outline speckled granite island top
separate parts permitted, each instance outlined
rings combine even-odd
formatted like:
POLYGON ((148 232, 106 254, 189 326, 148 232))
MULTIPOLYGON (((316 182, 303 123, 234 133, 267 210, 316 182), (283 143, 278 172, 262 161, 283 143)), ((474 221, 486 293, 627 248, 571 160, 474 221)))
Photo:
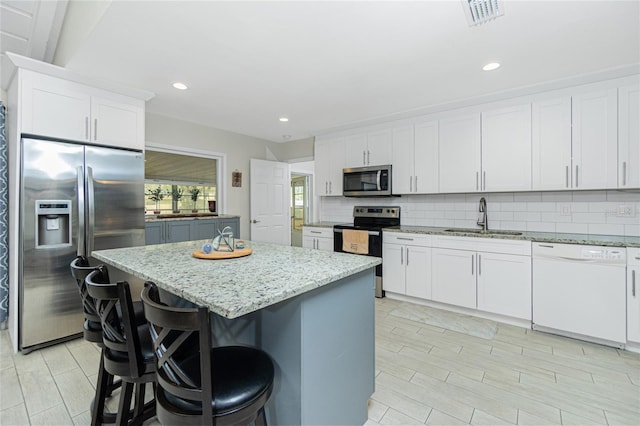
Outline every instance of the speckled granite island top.
POLYGON ((213 312, 230 319, 239 317, 312 290, 373 267, 381 263, 381 258, 246 241, 245 245, 254 249, 252 254, 242 258, 219 260, 206 260, 194 258, 192 252, 201 248, 205 240, 95 251, 91 254, 97 259, 142 279, 155 282, 159 287, 196 304, 207 307, 213 312))
POLYGON ((536 242, 575 244, 626 247, 640 247, 640 237, 632 236, 601 235, 595 234, 577 234, 545 232, 517 231, 489 230, 485 232, 472 232, 475 230, 470 230, 451 228, 435 227, 413 226, 399 226, 401 227, 387 228, 383 231, 392 232, 416 233, 451 236, 457 236, 487 238, 509 239, 514 240, 526 240, 536 242))

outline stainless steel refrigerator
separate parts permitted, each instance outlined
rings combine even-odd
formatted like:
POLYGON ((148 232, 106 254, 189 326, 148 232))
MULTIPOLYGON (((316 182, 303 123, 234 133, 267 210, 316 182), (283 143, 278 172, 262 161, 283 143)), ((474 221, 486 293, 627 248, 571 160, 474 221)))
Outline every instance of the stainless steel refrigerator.
MULTIPOLYGON (((78 255, 88 256, 92 265, 99 263, 89 255, 94 250, 144 245, 144 161, 142 152, 137 152, 23 135, 21 142, 22 157, 20 207, 20 244, 19 343, 21 350, 27 351, 51 344, 81 333, 83 321, 82 307, 76 281, 71 277, 69 263, 78 255)), ((123 273, 109 268, 111 279, 127 279, 123 273)))

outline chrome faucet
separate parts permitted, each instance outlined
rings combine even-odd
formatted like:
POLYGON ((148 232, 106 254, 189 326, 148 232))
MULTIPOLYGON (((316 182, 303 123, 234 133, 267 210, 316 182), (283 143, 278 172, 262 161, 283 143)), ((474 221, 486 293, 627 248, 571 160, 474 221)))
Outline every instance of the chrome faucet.
POLYGON ((486 200, 483 196, 479 201, 479 210, 480 214, 478 218, 477 225, 482 226, 482 230, 486 231, 488 228, 487 213, 486 200))

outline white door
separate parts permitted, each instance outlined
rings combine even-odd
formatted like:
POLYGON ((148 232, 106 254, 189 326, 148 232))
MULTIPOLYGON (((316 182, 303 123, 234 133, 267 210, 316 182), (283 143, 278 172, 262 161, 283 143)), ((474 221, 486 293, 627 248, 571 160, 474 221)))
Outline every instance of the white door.
POLYGON ((405 252, 406 274, 406 295, 417 297, 424 299, 431 299, 431 248, 416 246, 407 246, 405 252))
POLYGON ((250 167, 251 215, 250 219, 251 229, 251 240, 256 241, 269 242, 286 245, 290 245, 290 226, 291 222, 289 209, 290 199, 290 179, 289 164, 264 160, 250 159, 250 167))
POLYGON ((404 295, 406 291, 405 282, 404 247, 401 245, 383 243, 383 259, 384 263, 383 274, 383 290, 404 295))
POLYGON ((445 193, 466 192, 476 192, 480 190, 481 135, 480 113, 457 116, 440 120, 439 125, 439 191, 445 193))
POLYGON ((471 251, 444 249, 435 247, 432 251, 432 300, 459 306, 476 309, 476 253, 471 251))
POLYGON ((532 160, 533 190, 553 190, 570 189, 572 185, 571 160, 571 100, 570 96, 536 102, 532 105, 532 160))
POLYGON ((524 191, 531 190, 531 105, 527 104, 482 113, 482 191, 524 191))

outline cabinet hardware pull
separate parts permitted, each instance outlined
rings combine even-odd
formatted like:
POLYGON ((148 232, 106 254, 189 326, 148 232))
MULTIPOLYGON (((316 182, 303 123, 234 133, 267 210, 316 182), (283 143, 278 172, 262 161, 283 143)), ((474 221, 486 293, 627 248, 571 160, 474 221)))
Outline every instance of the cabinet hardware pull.
POLYGON ((486 171, 484 171, 483 174, 483 190, 486 190, 486 171))
POLYGON ((367 150, 367 165, 371 164, 370 163, 370 152, 371 151, 367 150))
POLYGON ((366 151, 363 150, 363 165, 366 165, 366 151))
POLYGON ((409 266, 409 249, 407 246, 406 251, 406 266, 409 266))
POLYGON ((548 248, 554 248, 554 246, 553 245, 540 244, 537 246, 541 247, 548 248))
POLYGON ((332 194, 332 183, 333 182, 329 181, 329 194, 332 194))
POLYGON ((404 251, 401 247, 401 265, 405 264, 404 263, 404 251))
POLYGON ((481 275, 481 255, 478 255, 478 275, 481 275))
POLYGON ((97 139, 97 123, 98 121, 96 117, 94 120, 94 141, 97 141, 98 137, 97 139))
POLYGON ((401 240, 411 241, 415 240, 413 238, 403 237, 396 237, 396 239, 401 240))
POLYGON ((415 183, 414 188, 415 186, 415 192, 419 191, 418 190, 417 181, 418 176, 416 174, 415 179, 415 183))
POLYGON ((474 263, 475 255, 472 255, 472 262, 471 275, 474 275, 475 274, 474 263))
POLYGON ((627 162, 625 161, 623 161, 623 186, 626 186, 626 182, 627 168, 627 162))
POLYGON ((576 179, 575 186, 577 189, 579 185, 578 183, 579 179, 578 181, 578 177, 579 171, 578 173, 579 167, 580 166, 576 165, 576 179))
POLYGON ((85 139, 88 140, 89 140, 89 116, 85 117, 85 139))
POLYGON ((636 277, 635 270, 633 270, 632 273, 632 296, 635 297, 636 295, 636 277))
POLYGON ((569 166, 567 165, 565 169, 565 175, 566 185, 565 183, 566 188, 569 188, 569 166))
POLYGON ((477 170, 476 175, 476 190, 479 190, 479 173, 477 170))
POLYGON ((413 192, 413 189, 412 184, 413 180, 411 176, 410 177, 410 192, 413 192))
POLYGON ((328 189, 328 181, 325 181, 325 194, 329 194, 328 189))
POLYGON ((314 230, 310 231, 310 233, 319 234, 321 234, 321 231, 312 231, 314 230))

